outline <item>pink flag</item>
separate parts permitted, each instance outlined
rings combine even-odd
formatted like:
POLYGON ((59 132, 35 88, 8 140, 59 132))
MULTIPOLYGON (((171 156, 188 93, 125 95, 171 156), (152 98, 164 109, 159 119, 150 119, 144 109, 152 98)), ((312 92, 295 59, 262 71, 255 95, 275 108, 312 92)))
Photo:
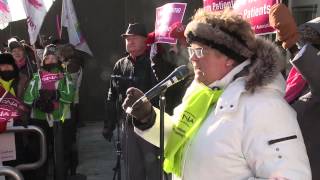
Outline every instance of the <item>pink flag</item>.
POLYGON ((276 0, 223 0, 203 0, 203 4, 205 9, 207 10, 216 11, 220 11, 224 9, 225 8, 232 8, 237 12, 243 16, 244 18, 248 19, 251 24, 252 29, 254 30, 256 34, 261 34, 259 35, 267 34, 275 32, 275 31, 269 24, 269 14, 271 6, 279 2, 276 0))
POLYGON ((35 43, 40 30, 44 19, 47 12, 45 5, 43 0, 24 0, 24 5, 25 11, 27 18, 28 30, 30 39, 30 43, 33 44, 35 43))
POLYGON ((174 38, 170 37, 169 33, 173 24, 179 22, 181 23, 183 19, 185 11, 187 4, 185 3, 168 3, 156 9, 155 35, 155 42, 175 44, 177 40, 174 38))
POLYGON ((0 0, 0 12, 3 13, 9 13, 9 10, 6 0, 0 0))

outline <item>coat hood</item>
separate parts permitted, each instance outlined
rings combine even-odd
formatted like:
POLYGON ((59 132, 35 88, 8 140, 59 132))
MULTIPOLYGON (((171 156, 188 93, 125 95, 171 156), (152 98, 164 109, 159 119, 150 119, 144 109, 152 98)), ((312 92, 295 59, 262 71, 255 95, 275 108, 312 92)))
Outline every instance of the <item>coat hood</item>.
POLYGON ((273 81, 276 77, 285 67, 286 62, 285 58, 282 54, 280 49, 273 44, 272 42, 261 37, 256 37, 256 47, 255 54, 251 58, 251 63, 246 67, 247 71, 244 75, 246 75, 246 83, 245 88, 249 91, 254 91, 257 87, 266 85, 273 81))

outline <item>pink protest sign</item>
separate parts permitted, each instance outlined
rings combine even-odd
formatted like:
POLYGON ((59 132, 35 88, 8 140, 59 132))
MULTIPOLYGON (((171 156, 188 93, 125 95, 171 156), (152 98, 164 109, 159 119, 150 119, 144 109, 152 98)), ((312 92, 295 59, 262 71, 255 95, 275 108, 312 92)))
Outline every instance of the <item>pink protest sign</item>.
POLYGON ((183 19, 185 11, 187 4, 185 3, 169 3, 157 8, 156 7, 156 12, 155 33, 155 42, 161 43, 165 43, 176 44, 177 40, 176 39, 169 36, 170 28, 173 24, 179 22, 181 23, 183 19))
POLYGON ((56 89, 55 84, 58 81, 63 78, 63 74, 61 73, 53 73, 45 71, 40 71, 41 85, 41 89, 50 90, 54 90, 56 89))
POLYGON ((6 122, 10 120, 11 118, 15 118, 19 116, 18 113, 9 107, 3 107, 2 103, 1 105, 0 103, 0 121, 2 122, 6 122))
POLYGON ((279 2, 276 0, 223 0, 203 0, 204 8, 208 10, 215 11, 219 11, 224 9, 225 8, 231 7, 245 18, 248 19, 251 24, 251 26, 255 33, 260 35, 267 34, 275 32, 275 31, 269 24, 269 14, 271 6, 279 2))
POLYGON ((0 87, 0 98, 1 96, 0 103, 0 121, 7 121, 11 119, 12 118, 16 118, 22 115, 22 113, 24 113, 28 111, 28 110, 24 104, 17 98, 10 93, 5 94, 6 92, 4 88, 2 87, 0 87))

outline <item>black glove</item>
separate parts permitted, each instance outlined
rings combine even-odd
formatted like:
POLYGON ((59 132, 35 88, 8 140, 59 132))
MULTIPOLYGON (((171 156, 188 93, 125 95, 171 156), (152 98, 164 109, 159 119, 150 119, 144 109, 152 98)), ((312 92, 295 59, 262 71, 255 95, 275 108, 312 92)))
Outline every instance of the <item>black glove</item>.
POLYGON ((104 128, 102 132, 102 134, 107 141, 111 142, 111 140, 113 136, 113 130, 109 128, 104 128))
POLYGON ((29 127, 28 126, 29 121, 29 117, 28 115, 30 114, 23 114, 19 115, 20 116, 14 118, 13 121, 14 119, 14 126, 23 126, 25 128, 29 127))
POLYGON ((20 120, 21 118, 21 125, 25 128, 27 128, 29 123, 29 114, 27 113, 22 115, 21 114, 20 120))
POLYGON ((145 123, 148 119, 147 117, 151 116, 153 114, 153 110, 152 105, 149 100, 145 101, 146 102, 139 101, 138 103, 134 104, 138 99, 144 95, 144 93, 138 89, 133 87, 132 87, 128 89, 126 93, 126 97, 122 105, 123 109, 129 114, 135 118, 141 123, 145 123), (128 113, 128 108, 132 108, 131 112, 129 111, 128 113))
POLYGON ((34 106, 40 110, 41 111, 47 113, 52 113, 54 109, 54 105, 52 101, 51 100, 47 100, 39 98, 40 99, 38 99, 34 102, 34 106))
POLYGON ((55 100, 55 101, 59 99, 60 96, 59 91, 55 90, 46 90, 40 89, 39 92, 40 96, 39 98, 44 100, 47 101, 55 100))

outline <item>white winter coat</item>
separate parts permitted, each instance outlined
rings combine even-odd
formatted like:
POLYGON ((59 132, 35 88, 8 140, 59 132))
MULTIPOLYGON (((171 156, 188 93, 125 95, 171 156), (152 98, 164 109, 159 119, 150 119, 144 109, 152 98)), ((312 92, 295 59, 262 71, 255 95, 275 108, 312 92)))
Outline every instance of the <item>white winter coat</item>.
MULTIPOLYGON (((203 123, 198 132, 186 146, 186 150, 184 156, 184 162, 181 179, 185 180, 242 180, 286 178, 292 180, 311 180, 311 175, 309 163, 303 139, 296 118, 296 114, 290 107, 283 98, 284 92, 285 82, 280 73, 271 84, 257 88, 253 95, 245 90, 245 81, 243 77, 237 79, 228 85, 219 99, 216 106, 210 111, 208 117, 203 123), (280 140, 282 138, 296 136, 297 138, 286 140, 280 140), (272 140, 280 141, 272 144, 268 144, 272 140)), ((150 129, 143 131, 136 128, 136 132, 142 137, 155 145, 159 146, 159 117, 157 111, 157 117, 155 125, 150 129)), ((165 120, 165 142, 172 128, 172 125, 176 123, 177 119, 166 115, 165 120)), ((193 88, 191 84, 186 94, 193 88)), ((178 113, 179 107, 174 112, 178 113)), ((174 180, 180 179, 174 176, 174 180)))

